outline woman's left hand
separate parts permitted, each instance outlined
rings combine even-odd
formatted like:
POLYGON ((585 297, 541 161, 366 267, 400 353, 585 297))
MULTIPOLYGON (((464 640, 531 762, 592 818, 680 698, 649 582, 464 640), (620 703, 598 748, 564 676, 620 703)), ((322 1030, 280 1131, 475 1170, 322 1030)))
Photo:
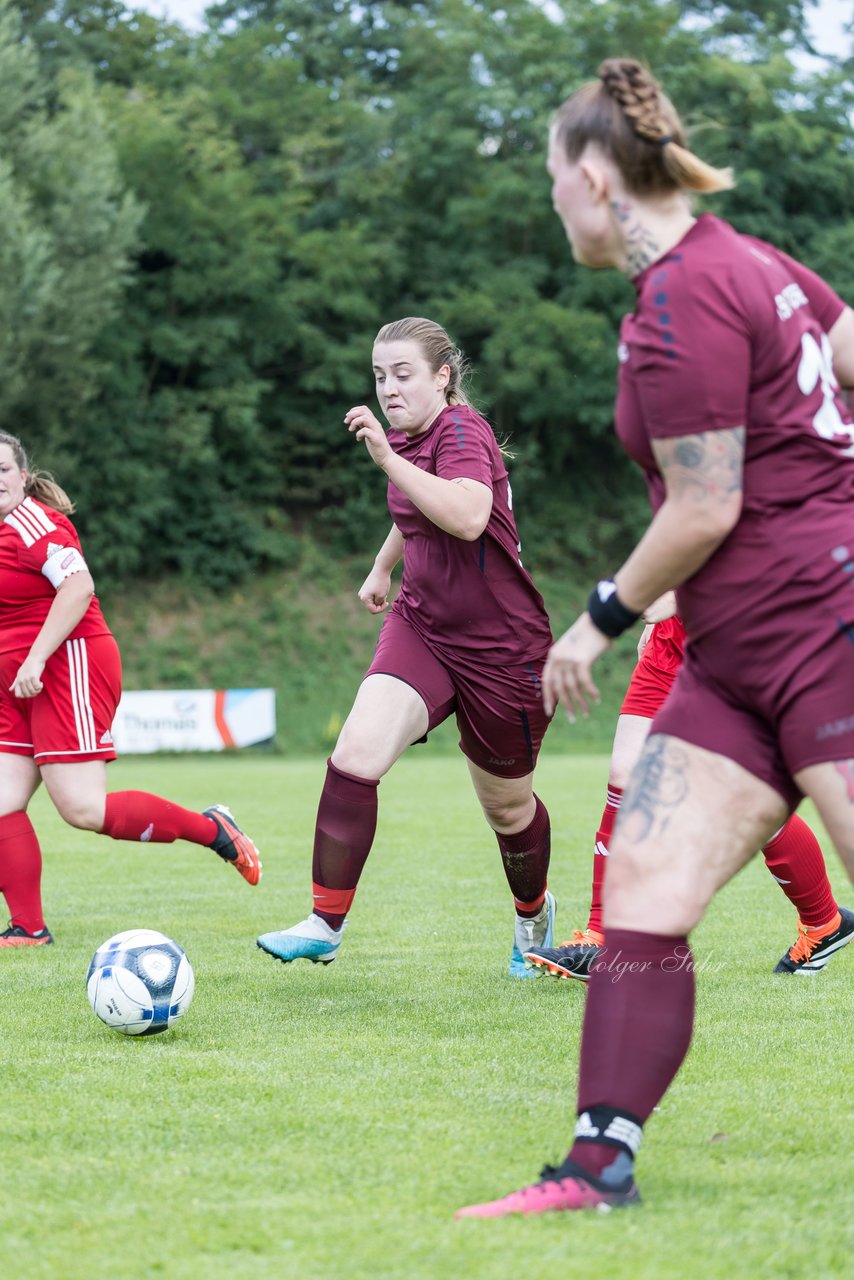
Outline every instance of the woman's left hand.
POLYGON ((589 712, 588 700, 598 702, 600 694, 592 679, 591 670, 594 663, 611 645, 611 641, 593 623, 586 611, 551 648, 543 671, 542 684, 544 703, 547 714, 552 715, 559 703, 565 706, 569 720, 575 721, 575 712, 579 710, 586 716, 589 712))
POLYGON ((673 617, 677 610, 676 591, 668 591, 654 601, 643 613, 643 621, 647 624, 655 624, 673 617))
POLYGON ((19 669, 10 690, 14 696, 21 699, 34 697, 42 691, 43 687, 41 676, 45 666, 45 661, 30 655, 25 660, 19 669))
POLYGON ((389 444, 383 427, 372 411, 367 406, 359 405, 350 409, 344 418, 350 432, 355 434, 357 440, 364 442, 372 459, 381 468, 393 452, 389 444))

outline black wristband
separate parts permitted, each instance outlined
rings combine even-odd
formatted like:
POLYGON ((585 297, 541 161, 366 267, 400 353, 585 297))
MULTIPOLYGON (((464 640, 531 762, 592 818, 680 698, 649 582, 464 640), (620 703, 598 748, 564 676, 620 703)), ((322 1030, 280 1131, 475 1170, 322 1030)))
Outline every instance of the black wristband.
POLYGON ((614 580, 601 580, 595 587, 588 598, 587 609, 593 623, 603 634, 610 638, 617 638, 640 618, 641 614, 631 611, 619 600, 614 580))

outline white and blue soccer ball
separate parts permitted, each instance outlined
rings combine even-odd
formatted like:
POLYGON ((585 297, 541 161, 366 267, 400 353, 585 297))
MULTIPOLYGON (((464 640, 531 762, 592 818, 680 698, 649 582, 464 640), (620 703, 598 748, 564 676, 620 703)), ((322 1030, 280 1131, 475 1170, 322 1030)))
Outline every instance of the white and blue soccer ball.
POLYGON ((144 929, 133 929, 116 934, 100 946, 91 961, 87 975, 87 994, 94 1013, 111 1029, 132 1036, 154 1035, 167 1030, 185 1013, 191 1003, 194 991, 194 973, 183 949, 175 942, 160 932, 144 929))

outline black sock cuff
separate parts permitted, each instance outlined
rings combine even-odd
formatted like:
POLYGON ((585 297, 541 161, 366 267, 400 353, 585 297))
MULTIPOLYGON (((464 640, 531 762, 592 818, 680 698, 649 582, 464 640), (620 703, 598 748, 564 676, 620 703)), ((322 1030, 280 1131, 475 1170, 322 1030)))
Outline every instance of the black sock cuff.
POLYGON ((638 1117, 626 1111, 619 1111, 605 1106, 594 1106, 579 1113, 575 1134, 575 1142, 590 1142, 599 1145, 610 1146, 627 1152, 632 1158, 636 1156, 642 1135, 643 1123, 638 1117))

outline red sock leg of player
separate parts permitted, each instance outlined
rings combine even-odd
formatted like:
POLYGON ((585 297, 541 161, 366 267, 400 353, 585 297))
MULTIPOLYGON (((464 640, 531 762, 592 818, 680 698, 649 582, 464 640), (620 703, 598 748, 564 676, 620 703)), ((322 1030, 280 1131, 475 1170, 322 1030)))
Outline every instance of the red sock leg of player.
POLYGON ((794 814, 783 827, 766 845, 763 850, 766 866, 797 910, 800 921, 809 928, 821 928, 834 920, 839 909, 829 882, 823 855, 816 836, 802 819, 794 814))
POLYGON ((550 855, 550 822, 548 812, 538 796, 534 795, 535 809, 532 821, 523 831, 511 834, 495 832, 507 880, 513 896, 517 914, 523 917, 535 917, 542 907, 545 896, 550 855))
POLYGON ((606 803, 595 839, 590 912, 586 929, 603 935, 603 891, 611 836, 623 793, 623 789, 608 784, 606 803))
POLYGON ((687 939, 612 928, 607 932, 605 946, 592 971, 583 1024, 578 1092, 579 1125, 569 1158, 597 1177, 616 1158, 615 1146, 635 1154, 642 1126, 675 1077, 690 1044, 694 1012, 694 966, 687 939))
POLYGON ((377 822, 379 781, 361 778, 341 771, 328 760, 327 773, 319 804, 316 824, 312 867, 314 912, 335 930, 340 929, 349 910, 364 866, 373 842, 377 822))
POLYGON ((32 935, 45 927, 40 892, 42 857, 36 833, 26 812, 17 811, 0 817, 0 887, 6 900, 12 925, 19 925, 32 935))
POLYGON ((156 843, 170 843, 178 839, 209 847, 217 837, 218 829, 213 819, 182 807, 158 796, 138 791, 111 792, 106 796, 105 818, 102 833, 116 840, 137 841, 156 843))

